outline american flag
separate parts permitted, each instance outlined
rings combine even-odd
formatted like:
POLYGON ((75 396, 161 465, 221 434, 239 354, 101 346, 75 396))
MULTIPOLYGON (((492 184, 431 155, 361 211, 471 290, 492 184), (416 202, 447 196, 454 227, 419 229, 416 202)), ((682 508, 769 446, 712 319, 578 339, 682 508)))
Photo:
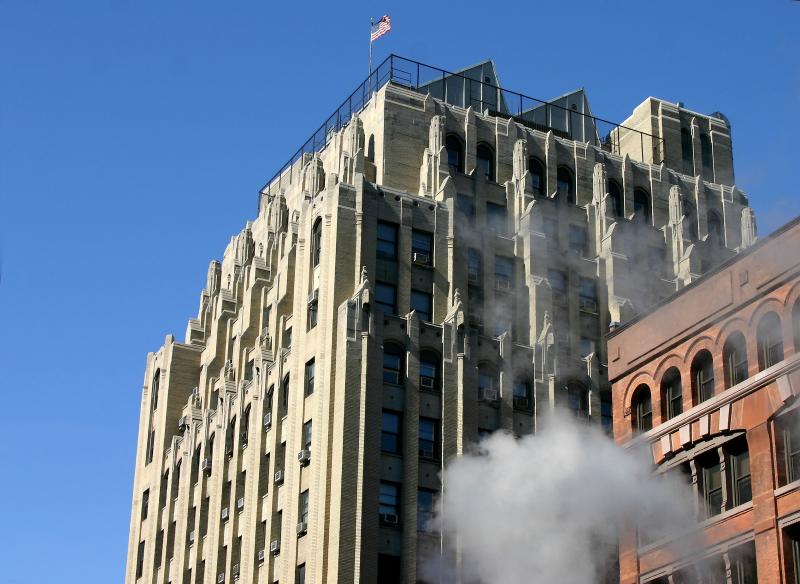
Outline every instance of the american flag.
POLYGON ((390 31, 391 27, 391 21, 389 15, 384 15, 378 22, 373 24, 371 28, 371 42, 375 41, 382 36, 390 31))

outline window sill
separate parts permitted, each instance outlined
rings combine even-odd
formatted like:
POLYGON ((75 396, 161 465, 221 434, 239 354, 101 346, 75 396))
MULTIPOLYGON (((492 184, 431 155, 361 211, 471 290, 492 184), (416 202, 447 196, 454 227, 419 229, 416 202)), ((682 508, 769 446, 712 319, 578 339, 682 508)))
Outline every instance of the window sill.
POLYGON ((774 490, 774 496, 776 497, 781 496, 794 491, 800 489, 800 479, 796 479, 798 480, 793 481, 774 490))
POLYGON ((419 460, 421 461, 433 463, 437 463, 437 465, 440 461, 440 458, 437 456, 429 456, 421 454, 419 454, 419 460))

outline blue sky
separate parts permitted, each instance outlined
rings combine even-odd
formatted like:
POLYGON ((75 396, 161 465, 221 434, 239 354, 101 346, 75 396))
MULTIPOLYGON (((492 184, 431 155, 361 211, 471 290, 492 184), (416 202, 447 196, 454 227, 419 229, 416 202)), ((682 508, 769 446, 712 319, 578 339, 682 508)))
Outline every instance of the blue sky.
POLYGON ((367 73, 369 16, 391 13, 394 30, 375 45, 378 60, 393 52, 452 70, 493 57, 504 86, 544 99, 584 85, 596 116, 621 121, 648 94, 680 102, 699 112, 723 111, 732 121, 737 182, 750 195, 762 235, 800 213, 796 173, 800 124, 800 3, 787 0, 756 2, 519 2, 503 5, 484 3, 357 2, 341 3, 174 0, 89 0, 62 2, 0 0, 0 175, 2 279, 0 283, 0 376, 4 399, 0 459, 2 463, 0 541, 4 583, 28 582, 31 567, 46 571, 40 582, 109 584, 123 580, 138 412, 146 352, 157 349, 168 332, 182 339, 187 319, 195 314, 209 259, 219 258, 229 238, 256 212, 257 190, 367 73))

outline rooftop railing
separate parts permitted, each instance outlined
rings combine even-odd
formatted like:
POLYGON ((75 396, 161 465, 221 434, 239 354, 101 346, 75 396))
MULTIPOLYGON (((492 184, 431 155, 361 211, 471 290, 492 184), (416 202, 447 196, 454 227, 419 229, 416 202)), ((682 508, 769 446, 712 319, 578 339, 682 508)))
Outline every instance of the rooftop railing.
POLYGON ((660 164, 664 158, 664 139, 659 137, 591 115, 581 111, 505 89, 486 81, 451 72, 392 54, 387 57, 356 89, 269 180, 261 190, 266 191, 277 181, 280 188, 286 173, 305 155, 318 152, 325 148, 332 135, 343 127, 366 106, 373 94, 389 82, 433 97, 451 105, 474 109, 489 115, 511 119, 527 127, 544 132, 552 131, 555 135, 567 139, 586 142, 617 155, 627 154, 645 163, 660 164))

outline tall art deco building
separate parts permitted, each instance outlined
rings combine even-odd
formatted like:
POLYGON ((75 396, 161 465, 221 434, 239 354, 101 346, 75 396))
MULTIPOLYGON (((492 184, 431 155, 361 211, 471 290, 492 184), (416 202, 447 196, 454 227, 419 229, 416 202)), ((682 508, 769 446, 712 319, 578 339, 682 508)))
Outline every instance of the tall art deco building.
POLYGON ((579 416, 611 428, 611 399, 604 334, 755 242, 755 223, 745 195, 734 186, 730 125, 722 114, 703 115, 659 99, 647 98, 621 126, 594 117, 583 89, 544 102, 501 88, 491 61, 454 73, 391 56, 358 88, 260 192, 257 216, 232 238, 220 261, 211 262, 196 318, 190 319, 183 343, 168 335, 162 348, 148 355, 142 396, 126 579, 127 584, 417 582, 421 564, 447 546, 429 526, 433 503, 442 490, 439 477, 443 462, 466 451, 485 434, 501 429, 521 435, 535 431, 538 415, 560 403, 579 416))

